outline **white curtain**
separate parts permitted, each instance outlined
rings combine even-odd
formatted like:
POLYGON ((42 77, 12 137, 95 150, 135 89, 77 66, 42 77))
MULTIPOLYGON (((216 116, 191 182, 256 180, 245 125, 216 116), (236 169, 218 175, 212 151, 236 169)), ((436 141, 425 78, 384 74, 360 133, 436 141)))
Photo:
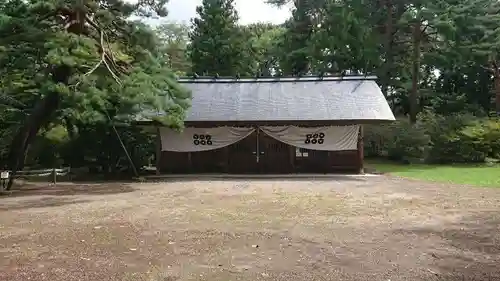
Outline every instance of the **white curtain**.
POLYGON ((272 126, 264 126, 260 128, 263 132, 276 139, 282 142, 296 147, 314 150, 326 150, 330 151, 353 150, 357 149, 359 125, 354 125, 350 126, 336 126, 314 127, 281 126, 274 127, 272 126))
POLYGON ((256 130, 253 128, 224 127, 208 128, 199 128, 187 127, 182 132, 178 132, 169 128, 160 128, 161 144, 161 150, 164 151, 185 152, 208 151, 228 146, 237 142, 243 139, 256 130))

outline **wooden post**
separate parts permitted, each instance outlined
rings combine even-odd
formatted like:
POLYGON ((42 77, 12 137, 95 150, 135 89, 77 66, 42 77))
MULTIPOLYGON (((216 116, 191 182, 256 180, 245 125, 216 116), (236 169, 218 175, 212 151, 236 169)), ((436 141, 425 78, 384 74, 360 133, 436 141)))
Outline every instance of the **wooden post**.
POLYGON ((294 173, 296 172, 295 167, 296 148, 295 146, 289 145, 288 144, 289 150, 289 164, 290 169, 289 173, 294 173))
POLYGON ((54 168, 52 170, 52 181, 55 186, 57 183, 57 170, 58 169, 54 168))
POLYGON ((229 173, 229 167, 230 163, 229 162, 229 146, 226 146, 224 149, 225 159, 224 164, 225 162, 224 171, 225 173, 229 173))
POLYGON ((331 173, 333 169, 332 168, 332 158, 331 151, 327 151, 327 153, 326 158, 327 156, 326 163, 326 173, 324 174, 331 173))
POLYGON ((2 191, 6 189, 8 180, 9 180, 10 174, 8 170, 2 171, 0 169, 0 191, 2 191))
POLYGON ((361 124, 360 127, 358 137, 357 151, 358 163, 358 172, 361 174, 365 173, 364 172, 364 153, 363 134, 363 127, 361 124))
POLYGON ((161 141, 160 128, 158 127, 156 127, 157 131, 156 140, 156 159, 155 163, 156 175, 159 175, 161 172, 161 155, 162 157, 161 148, 161 141))

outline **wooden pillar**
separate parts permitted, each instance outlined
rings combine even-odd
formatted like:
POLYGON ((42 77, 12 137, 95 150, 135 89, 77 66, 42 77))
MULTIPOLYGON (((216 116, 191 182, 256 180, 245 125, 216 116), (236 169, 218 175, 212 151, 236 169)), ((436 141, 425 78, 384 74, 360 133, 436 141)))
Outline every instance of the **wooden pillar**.
POLYGON ((326 169, 326 173, 331 173, 333 172, 332 163, 332 153, 331 151, 327 151, 327 157, 326 161, 327 165, 326 169))
POLYGON ((225 160, 224 163, 225 163, 224 170, 225 173, 229 173, 229 164, 230 166, 229 159, 229 147, 231 146, 226 146, 224 149, 225 160))
POLYGON ((160 128, 158 127, 156 127, 156 162, 155 166, 156 170, 156 174, 159 175, 161 172, 161 167, 160 167, 162 162, 161 161, 162 154, 161 151, 161 141, 160 128))
POLYGON ((360 125, 360 127, 358 137, 357 151, 358 165, 358 171, 360 174, 364 173, 364 157, 363 132, 363 125, 360 125))
POLYGON ((188 152, 188 169, 191 174, 193 171, 192 155, 192 153, 190 152, 188 152))
POLYGON ((289 161, 290 173, 296 173, 295 164, 296 151, 296 147, 294 146, 288 145, 289 149, 289 161))

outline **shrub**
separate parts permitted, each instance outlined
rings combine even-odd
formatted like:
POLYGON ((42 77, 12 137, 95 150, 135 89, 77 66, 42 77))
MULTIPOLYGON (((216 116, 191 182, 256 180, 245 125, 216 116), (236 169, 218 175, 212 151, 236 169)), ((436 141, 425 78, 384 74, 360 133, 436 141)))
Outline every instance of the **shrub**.
POLYGON ((446 116, 442 116, 426 112, 420 116, 420 125, 425 129, 425 133, 430 136, 431 142, 431 147, 427 158, 427 162, 436 163, 471 163, 484 162, 487 157, 498 158, 499 144, 500 124, 498 120, 491 120, 487 118, 478 118, 471 115, 463 114, 457 114, 446 116))
POLYGON ((430 145, 431 147, 427 156, 426 162, 435 163, 452 163, 475 162, 479 162, 484 161, 486 155, 479 150, 475 149, 471 142, 464 141, 460 132, 474 120, 474 116, 456 114, 445 116, 438 115, 428 112, 424 112, 419 119, 419 123, 422 128, 424 128, 425 132, 430 138, 430 145))
POLYGON ((56 125, 41 130, 35 138, 28 151, 24 167, 32 169, 58 168, 64 165, 61 153, 69 140, 68 135, 64 127, 60 125, 56 125))
POLYGON ((429 145, 430 140, 421 127, 416 125, 411 125, 407 120, 399 120, 391 124, 375 126, 373 125, 365 126, 364 135, 364 143, 365 155, 368 157, 386 157, 392 160, 398 161, 411 162, 423 160, 425 158, 429 145))
MULTIPOLYGON (((71 139, 65 127, 58 125, 42 131, 36 138, 30 148, 26 161, 26 167, 33 169, 42 169, 56 167, 69 166, 73 168, 87 168, 92 172, 114 175, 124 174, 129 175, 133 175, 132 168, 114 131, 107 123, 99 123, 95 123, 86 125, 80 125, 71 139)), ((153 154, 155 154, 155 139, 149 134, 136 127, 117 127, 118 132, 137 169, 148 165, 153 154)))
MULTIPOLYGON (((71 140, 61 153, 65 162, 73 168, 77 168, 86 167, 93 172, 115 175, 122 174, 132 175, 132 168, 114 131, 107 123, 96 123, 79 126, 77 137, 71 140)), ((143 132, 140 128, 129 126, 116 128, 135 166, 138 169, 149 164, 150 157, 155 154, 155 139, 150 134, 143 132)))
POLYGON ((387 146, 389 142, 390 135, 391 133, 389 125, 365 125, 363 129, 363 137, 364 141, 363 141, 365 157, 387 157, 387 146))
POLYGON ((478 120, 467 126, 463 128, 460 132, 460 136, 463 142, 468 143, 478 151, 481 151, 485 156, 497 159, 500 159, 500 120, 487 120, 478 120))
POLYGON ((465 114, 456 114, 445 116, 435 114, 431 112, 423 112, 419 117, 417 124, 411 125, 405 120, 399 120, 391 124, 378 126, 370 125, 365 126, 364 144, 366 157, 385 157, 398 161, 411 162, 421 160, 431 163, 465 163, 484 162, 488 157, 500 160, 500 120, 480 118, 465 114))
POLYGON ((425 159, 429 148, 430 139, 421 126, 411 124, 405 120, 403 121, 399 121, 390 126, 390 133, 391 137, 387 146, 387 155, 389 159, 397 161, 412 162, 419 162, 425 159))

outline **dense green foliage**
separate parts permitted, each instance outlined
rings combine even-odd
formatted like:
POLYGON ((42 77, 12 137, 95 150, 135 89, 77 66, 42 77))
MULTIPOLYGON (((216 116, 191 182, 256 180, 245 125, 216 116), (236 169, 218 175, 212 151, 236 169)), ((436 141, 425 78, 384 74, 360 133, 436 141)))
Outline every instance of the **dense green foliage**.
POLYGON ((390 1, 356 0, 269 0, 270 5, 292 5, 291 17, 281 25, 259 23, 243 26, 238 24, 238 16, 231 0, 203 0, 190 26, 173 22, 162 23, 154 29, 140 22, 130 20, 131 16, 165 16, 164 1, 144 0, 134 4, 118 0, 49 0, 9 0, 0 2, 0 164, 23 168, 25 150, 29 152, 25 162, 31 166, 58 166, 88 167, 101 172, 114 173, 132 168, 116 135, 120 135, 136 166, 140 167, 150 162, 154 150, 152 136, 130 126, 133 116, 141 110, 163 111, 167 113, 160 121, 175 127, 182 127, 184 113, 189 105, 189 93, 177 84, 175 75, 191 74, 221 76, 351 74, 376 74, 382 89, 399 121, 388 126, 366 126, 365 149, 367 156, 382 156, 403 161, 425 161, 435 163, 462 162, 481 162, 491 158, 500 159, 500 125, 496 118, 487 117, 500 110, 500 3, 492 0, 390 1), (116 134, 111 124, 119 124, 116 134))
POLYGON ((355 73, 376 74, 383 91, 399 121, 387 126, 367 126, 365 133, 365 151, 368 156, 381 156, 402 161, 424 161, 436 163, 465 162, 482 162, 490 158, 498 159, 498 117, 491 119, 486 116, 500 114, 500 66, 498 60, 500 41, 499 2, 488 0, 403 1, 326 0, 296 1, 292 0, 268 0, 273 5, 293 5, 292 18, 284 25, 286 29, 282 41, 285 55, 278 64, 283 74, 330 74, 355 73))
POLYGON ((500 121, 487 118, 479 118, 468 115, 453 114, 448 116, 437 115, 433 113, 426 112, 421 114, 418 122, 414 125, 409 124, 407 120, 401 120, 389 125, 365 127, 365 153, 367 157, 386 157, 391 160, 416 163, 423 162, 440 164, 449 163, 471 163, 484 162, 489 159, 500 159, 500 121))
POLYGON ((241 30, 237 26, 238 15, 233 5, 234 0, 203 0, 202 5, 196 8, 199 17, 192 20, 193 27, 189 35, 191 41, 189 48, 189 52, 192 64, 192 72, 201 75, 210 75, 233 76, 246 73, 247 66, 242 58, 244 58, 246 45, 244 44, 241 30))
POLYGON ((282 56, 282 51, 281 47, 283 35, 286 29, 285 28, 269 24, 256 23, 241 27, 244 38, 244 42, 247 44, 245 48, 247 52, 244 57, 239 59, 244 59, 247 66, 247 73, 239 73, 242 74, 269 76, 276 75, 281 73, 280 64, 280 59, 282 56))
POLYGON ((168 22, 156 27, 156 32, 160 40, 160 47, 159 54, 168 64, 171 69, 175 71, 178 76, 185 76, 186 74, 191 72, 191 62, 188 56, 189 26, 172 22, 168 22))
MULTIPOLYGON (((173 73, 162 58, 157 37, 148 26, 128 19, 132 15, 146 16, 152 14, 165 15, 164 1, 139 1, 136 5, 114 0, 105 1, 85 0, 78 1, 46 0, 31 1, 9 0, 0 3, 0 91, 2 98, 2 138, 2 160, 14 171, 23 167, 26 151, 40 136, 44 136, 56 126, 64 126, 68 141, 78 143, 85 135, 92 139, 101 139, 103 132, 113 132, 112 124, 116 122, 126 124, 132 121, 134 115, 144 110, 163 111, 167 113, 163 121, 168 125, 181 128, 185 110, 189 105, 189 92, 179 86, 173 73), (88 128, 102 128, 94 130, 93 135, 89 135, 88 128)), ((96 159, 101 152, 96 146, 88 157, 96 159)), ((36 155, 40 162, 47 157, 36 155)))

